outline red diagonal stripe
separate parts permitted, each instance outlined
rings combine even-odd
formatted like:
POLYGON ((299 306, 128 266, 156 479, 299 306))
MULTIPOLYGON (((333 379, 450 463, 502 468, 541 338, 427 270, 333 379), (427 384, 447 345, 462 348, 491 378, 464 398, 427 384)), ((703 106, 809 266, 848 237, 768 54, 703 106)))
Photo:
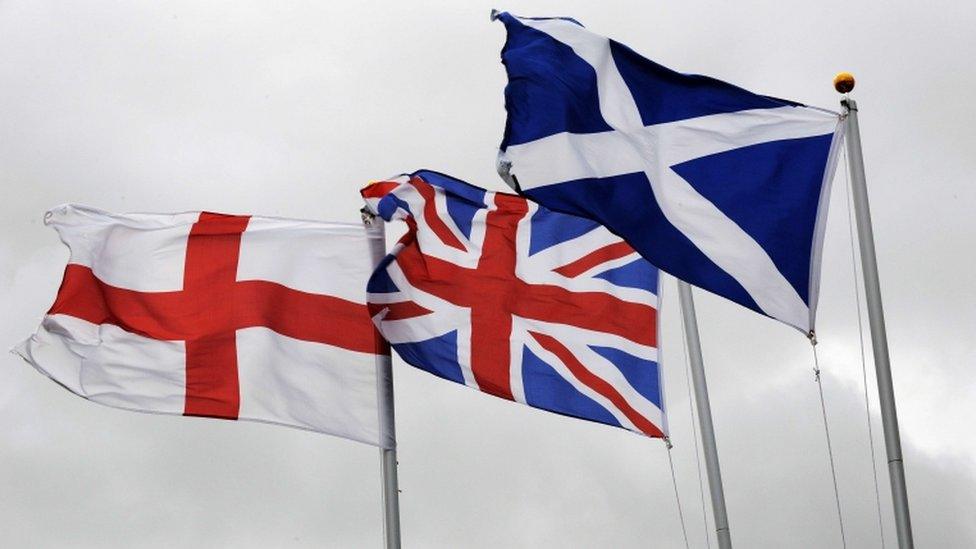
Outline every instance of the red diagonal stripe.
POLYGON ((442 243, 446 245, 462 251, 466 250, 465 246, 454 234, 448 227, 437 212, 435 199, 436 193, 434 188, 429 184, 418 177, 412 177, 409 182, 418 190, 424 200, 424 204, 423 217, 425 222, 432 231, 438 236, 442 243))
POLYGON ((618 242, 598 249, 590 253, 575 261, 553 270, 560 274, 569 278, 573 278, 583 273, 600 264, 632 254, 635 250, 625 242, 618 242))
POLYGON ((649 420, 632 407, 626 400, 610 383, 594 374, 581 363, 570 350, 553 337, 543 334, 530 331, 530 335, 544 348, 558 357, 578 380, 609 400, 616 407, 642 432, 652 437, 664 437, 663 432, 649 420))
POLYGON ((395 303, 369 303, 370 316, 374 316, 385 309, 389 312, 383 317, 384 321, 402 320, 422 316, 434 312, 425 308, 414 302, 397 302, 395 303))
POLYGON ((361 196, 365 198, 381 198, 386 196, 390 192, 399 186, 400 186, 400 183, 393 181, 382 181, 378 182, 372 183, 361 189, 361 196))

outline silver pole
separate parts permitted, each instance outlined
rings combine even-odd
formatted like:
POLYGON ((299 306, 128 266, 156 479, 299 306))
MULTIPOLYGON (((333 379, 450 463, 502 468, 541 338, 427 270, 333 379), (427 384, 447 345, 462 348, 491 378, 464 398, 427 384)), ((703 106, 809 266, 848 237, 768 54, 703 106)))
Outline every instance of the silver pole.
MULTIPOLYGON (((399 508, 399 498, 395 427, 391 354, 387 353, 378 354, 376 364, 377 369, 380 423, 381 429, 388 430, 392 437, 394 446, 390 448, 380 448, 381 475, 383 484, 382 497, 384 512, 384 528, 385 548, 390 549, 400 549, 401 544, 399 508)), ((364 221, 372 234, 370 240, 372 262, 375 267, 386 254, 384 224, 382 220, 364 213, 364 221)))
POLYGON ((688 283, 678 280, 679 298, 684 326, 698 414, 703 451, 710 491, 718 545, 720 549, 732 549, 731 541, 722 482, 704 369, 697 321, 691 287, 688 283))
POLYGON ((879 401, 886 447, 897 534, 900 548, 905 549, 914 547, 896 408, 890 365, 890 361, 880 289, 876 255, 866 186, 866 182, 857 115, 857 106, 854 100, 845 97, 841 102, 846 111, 846 123, 847 145, 852 182, 852 190, 866 298, 879 394, 879 401))
POLYGON ((380 449, 383 486, 384 526, 386 549, 400 549, 401 545, 400 538, 399 499, 397 468, 397 456, 395 447, 390 449, 380 449))

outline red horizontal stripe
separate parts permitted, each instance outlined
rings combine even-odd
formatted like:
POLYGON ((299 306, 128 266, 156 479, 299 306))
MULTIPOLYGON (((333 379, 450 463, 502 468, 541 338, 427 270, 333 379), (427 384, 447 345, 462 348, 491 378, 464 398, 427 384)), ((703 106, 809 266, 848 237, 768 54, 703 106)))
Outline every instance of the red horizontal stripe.
POLYGON ((483 268, 467 269, 429 255, 423 255, 416 245, 407 245, 398 256, 398 264, 412 284, 418 288, 462 307, 500 307, 519 317, 576 326, 584 329, 614 334, 639 344, 657 346, 656 310, 649 304, 628 301, 604 292, 575 292, 556 285, 528 284, 513 275, 486 276, 483 268))
POLYGON ((332 345, 351 350, 369 353, 374 352, 377 333, 374 328, 366 305, 327 295, 306 293, 267 281, 240 281, 235 286, 235 310, 234 321, 235 329, 256 326, 268 327, 278 333, 296 339, 332 345))
POLYGON ((374 338, 378 337, 372 325, 366 305, 352 302, 331 296, 302 292, 269 281, 242 281, 234 284, 231 299, 225 305, 232 310, 227 324, 217 323, 206 294, 194 294, 181 291, 165 292, 139 292, 109 285, 97 278, 89 267, 69 263, 56 301, 48 314, 66 314, 97 324, 112 324, 132 333, 159 340, 186 340, 227 329, 234 330, 250 327, 265 326, 280 334, 302 340, 328 344, 356 351, 374 352, 374 338))
POLYGON ((140 292, 108 285, 97 278, 89 267, 75 264, 68 264, 56 301, 47 314, 66 314, 96 324, 112 324, 132 333, 155 339, 166 340, 185 340, 194 332, 187 330, 186 324, 190 315, 200 315, 185 310, 181 291, 161 292, 140 292))

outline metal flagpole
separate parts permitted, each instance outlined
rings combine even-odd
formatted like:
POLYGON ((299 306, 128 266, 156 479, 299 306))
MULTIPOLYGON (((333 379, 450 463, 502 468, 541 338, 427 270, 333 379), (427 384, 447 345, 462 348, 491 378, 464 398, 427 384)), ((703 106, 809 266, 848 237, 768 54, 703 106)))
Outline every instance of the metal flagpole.
POLYGON ((857 116, 858 111, 856 102, 845 95, 854 88, 854 77, 848 73, 840 73, 834 80, 835 89, 846 96, 840 101, 845 110, 848 155, 852 182, 852 190, 869 321, 879 394, 879 399, 887 456, 897 533, 900 549, 913 548, 913 540, 898 422, 890 366, 890 361, 880 289, 876 255, 866 185, 866 181, 857 116))
MULTIPOLYGON (((380 448, 381 473, 383 486, 382 497, 384 512, 384 529, 385 545, 387 549, 400 549, 401 545, 399 507, 399 498, 394 411, 392 368, 391 354, 387 353, 377 353, 377 369, 379 401, 380 425, 391 434, 394 446, 390 448, 380 448)), ((370 239, 371 256, 374 267, 382 260, 386 253, 384 223, 381 219, 369 214, 363 210, 363 221, 369 228, 369 232, 374 233, 370 239)))
POLYGON ((684 325, 699 421, 702 446, 708 478, 719 549, 732 549, 731 541, 720 469, 704 370, 698 327, 691 288, 688 283, 678 280, 679 298, 684 325))

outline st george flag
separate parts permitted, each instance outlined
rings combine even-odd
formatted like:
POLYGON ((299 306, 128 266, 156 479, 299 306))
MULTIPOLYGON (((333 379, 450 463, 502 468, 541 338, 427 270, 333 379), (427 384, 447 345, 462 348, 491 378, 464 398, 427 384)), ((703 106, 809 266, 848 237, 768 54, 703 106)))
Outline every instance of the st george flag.
POLYGON ((409 231, 377 268, 368 285, 369 309, 379 330, 407 363, 441 377, 502 398, 558 413, 620 427, 653 437, 663 437, 666 431, 658 363, 657 332, 657 270, 620 239, 595 222, 547 210, 517 195, 490 192, 436 172, 422 171, 393 180, 375 183, 362 190, 369 211, 387 220, 405 220, 409 231))
POLYGON ((114 214, 69 204, 50 211, 46 217, 71 252, 57 298, 36 333, 14 350, 63 387, 89 400, 128 410, 266 422, 331 434, 382 447, 394 445, 384 392, 389 380, 380 358, 390 353, 369 318, 364 287, 374 266, 371 247, 383 234, 360 225, 193 212, 174 214, 114 214))
POLYGON ((665 272, 806 332, 813 329, 819 282, 822 241, 830 184, 843 129, 839 114, 757 94, 706 76, 680 74, 642 57, 628 47, 588 31, 575 20, 560 18, 523 18, 504 13, 498 15, 508 32, 501 58, 509 75, 505 95, 508 116, 497 168, 504 179, 522 194, 551 209, 598 220, 665 272))

